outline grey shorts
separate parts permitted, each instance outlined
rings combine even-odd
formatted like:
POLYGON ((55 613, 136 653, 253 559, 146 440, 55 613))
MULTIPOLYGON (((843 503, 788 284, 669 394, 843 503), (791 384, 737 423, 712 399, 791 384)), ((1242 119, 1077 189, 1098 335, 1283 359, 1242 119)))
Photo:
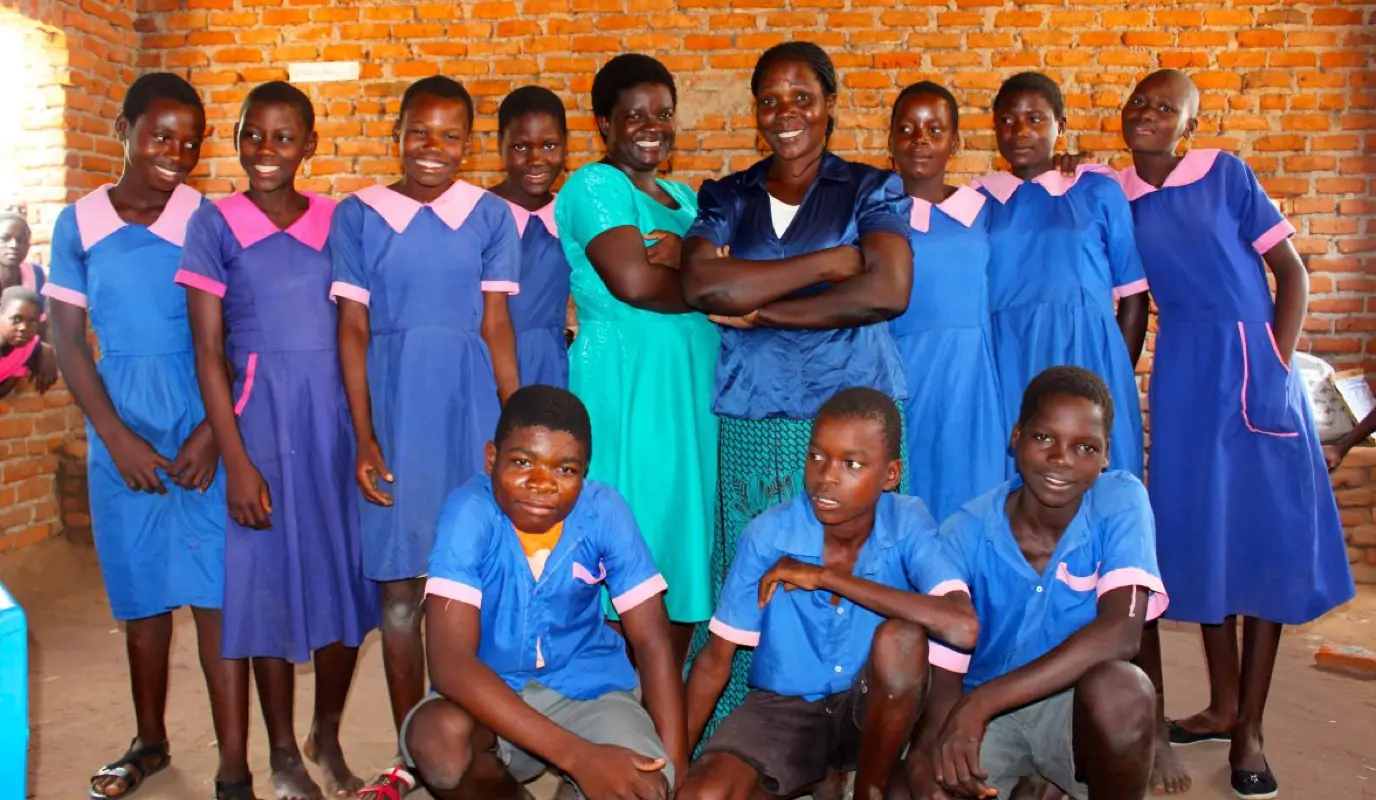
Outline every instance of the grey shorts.
POLYGON ((1077 779, 1073 749, 1073 690, 1068 690, 991 720, 987 727, 980 751, 981 768, 989 774, 988 785, 998 791, 1001 798, 1009 798, 1020 778, 1038 773, 1076 800, 1087 800, 1088 788, 1077 779))
MULTIPOLYGON (((595 700, 583 701, 568 698, 556 691, 532 681, 519 693, 526 704, 559 726, 590 742, 620 746, 650 758, 665 759, 664 772, 670 787, 674 787, 674 768, 647 712, 635 694, 623 691, 613 691, 595 700)), ((553 767, 537 757, 524 751, 499 736, 495 753, 517 781, 524 783, 539 777, 553 767)), ((408 767, 414 770, 416 766, 406 746, 408 729, 415 712, 427 703, 442 697, 432 690, 407 715, 400 732, 401 753, 408 767)))

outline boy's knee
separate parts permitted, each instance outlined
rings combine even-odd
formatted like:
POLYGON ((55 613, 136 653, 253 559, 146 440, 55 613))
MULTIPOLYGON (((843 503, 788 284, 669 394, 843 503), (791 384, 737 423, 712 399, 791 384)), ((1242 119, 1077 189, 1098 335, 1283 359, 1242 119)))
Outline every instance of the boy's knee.
MULTIPOLYGON (((727 754, 718 753, 704 756, 691 766, 687 776, 675 796, 679 800, 732 800, 742 794, 736 790, 741 783, 758 780, 758 776, 751 767, 737 757, 727 754)), ((750 797, 748 792, 742 796, 750 797)))
POLYGON ((871 667, 874 679, 889 688, 900 691, 915 688, 925 680, 928 668, 928 638, 923 627, 904 620, 888 619, 881 624, 876 632, 871 648, 871 667))
POLYGON ((442 699, 428 701, 414 712, 406 727, 404 746, 424 783, 438 790, 451 790, 457 788, 472 762, 472 737, 474 730, 473 719, 454 704, 442 699))
POLYGON ((1144 736, 1148 739, 1152 736, 1156 710, 1156 693, 1151 681, 1141 669, 1126 661, 1113 661, 1099 664, 1089 670, 1075 686, 1076 715, 1089 724, 1110 750, 1117 753, 1126 753, 1140 749, 1144 736))

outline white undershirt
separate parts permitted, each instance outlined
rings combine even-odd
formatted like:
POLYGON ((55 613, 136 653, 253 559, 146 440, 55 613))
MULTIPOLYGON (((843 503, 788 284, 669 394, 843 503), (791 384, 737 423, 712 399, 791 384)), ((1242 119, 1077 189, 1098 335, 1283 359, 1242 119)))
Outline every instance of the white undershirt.
POLYGON ((781 239, 798 212, 799 206, 786 204, 769 194, 772 225, 777 237, 781 239))

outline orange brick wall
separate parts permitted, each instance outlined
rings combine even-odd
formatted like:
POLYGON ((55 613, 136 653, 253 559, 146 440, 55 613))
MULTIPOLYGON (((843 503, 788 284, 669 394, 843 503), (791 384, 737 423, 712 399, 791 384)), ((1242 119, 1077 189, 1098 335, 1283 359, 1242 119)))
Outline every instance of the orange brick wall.
MULTIPOLYGON (((1001 79, 1016 71, 1039 68, 1060 80, 1068 95, 1071 147, 1122 163, 1116 111, 1133 83, 1150 69, 1168 65, 1188 70, 1204 90, 1200 146, 1230 149, 1248 160, 1301 231, 1296 243, 1310 265, 1314 295, 1304 345, 1341 367, 1360 366, 1376 374, 1376 236, 1376 160, 1365 155, 1376 142, 1376 77, 1367 68, 1376 10, 1348 3, 1239 0, 1157 0, 1126 10, 1115 0, 539 0, 405 3, 368 0, 84 0, 99 21, 82 23, 72 5, 51 0, 20 0, 40 9, 58 9, 68 31, 101 38, 72 81, 91 88, 103 113, 68 112, 78 127, 68 188, 87 188, 113 173, 108 135, 119 85, 137 70, 166 69, 187 76, 206 95, 213 132, 194 183, 210 195, 232 191, 241 179, 231 140, 232 121, 248 87, 285 76, 288 61, 359 60, 364 71, 358 83, 307 86, 317 105, 322 143, 306 174, 309 188, 342 193, 397 175, 389 137, 398 99, 407 82, 437 72, 464 80, 479 102, 479 135, 465 177, 487 185, 498 179, 494 110, 505 92, 530 82, 560 91, 571 110, 571 167, 598 157, 587 95, 595 69, 613 54, 632 49, 660 56, 679 78, 680 130, 672 176, 692 183, 742 167, 759 157, 746 79, 760 51, 787 38, 807 38, 829 48, 841 72, 840 120, 833 147, 843 155, 883 165, 888 107, 903 84, 928 78, 947 83, 962 97, 966 150, 955 165, 960 178, 989 170, 994 157, 988 106, 1001 79)), ((1359 532, 1353 542, 1354 560, 1376 559, 1376 544, 1359 532)))

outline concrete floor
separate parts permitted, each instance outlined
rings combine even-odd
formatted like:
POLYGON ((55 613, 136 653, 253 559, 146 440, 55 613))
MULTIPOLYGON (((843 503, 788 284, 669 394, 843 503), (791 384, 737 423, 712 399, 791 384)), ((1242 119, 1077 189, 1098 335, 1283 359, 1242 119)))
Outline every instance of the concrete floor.
MULTIPOLYGON (((30 798, 85 798, 91 770, 121 754, 133 733, 122 634, 110 618, 93 550, 59 539, 0 558, 0 578, 27 611, 31 632, 31 733, 30 798)), ((1376 682, 1323 673, 1314 668, 1312 654, 1322 642, 1376 648, 1376 591, 1367 586, 1357 602, 1304 629, 1289 632, 1283 644, 1268 713, 1268 757, 1282 785, 1283 796, 1308 800, 1376 800, 1376 682)), ((188 614, 177 614, 168 721, 174 756, 173 766, 147 783, 137 795, 138 800, 182 800, 211 797, 215 747, 188 614)), ((395 748, 375 635, 366 646, 345 722, 345 747, 354 771, 364 775, 386 765, 395 748)), ((1175 626, 1164 633, 1170 714, 1182 717, 1203 707, 1207 697, 1201 650, 1194 630, 1175 626)), ((1203 745, 1181 751, 1197 782, 1187 800, 1229 797, 1225 745, 1203 745)), ((252 760, 260 794, 268 789, 265 737, 260 722, 254 722, 252 760)), ((309 667, 299 672, 299 698, 309 698, 314 678, 309 667)), ((309 710, 305 701, 298 702, 298 732, 307 731, 309 710)), ((537 797, 549 798, 550 781, 536 785, 537 797)))

